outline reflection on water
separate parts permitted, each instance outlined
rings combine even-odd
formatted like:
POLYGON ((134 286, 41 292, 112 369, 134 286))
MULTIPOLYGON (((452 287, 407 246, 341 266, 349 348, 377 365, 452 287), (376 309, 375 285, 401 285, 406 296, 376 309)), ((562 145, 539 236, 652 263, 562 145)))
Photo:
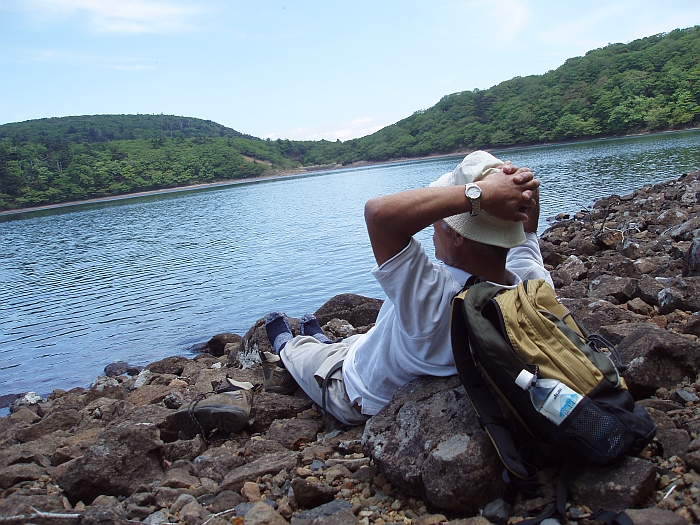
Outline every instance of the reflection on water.
MULTIPOLYGON (((369 273, 374 262, 362 218, 363 203, 370 197, 425 185, 456 165, 459 156, 354 169, 217 188, 158 195, 0 217, 0 394, 33 390, 44 394, 58 387, 87 386, 108 363, 121 359, 140 365, 174 354, 186 354, 189 348, 222 331, 245 333, 255 320, 272 310, 283 310, 294 316, 314 311, 335 294, 349 292, 382 298, 382 292, 369 273)), ((542 181, 542 217, 579 210, 597 197, 613 193, 624 194, 643 185, 677 177, 680 173, 700 168, 698 131, 672 134, 513 150, 495 154, 531 168, 542 181)), ((418 237, 432 251, 429 230, 418 237)))

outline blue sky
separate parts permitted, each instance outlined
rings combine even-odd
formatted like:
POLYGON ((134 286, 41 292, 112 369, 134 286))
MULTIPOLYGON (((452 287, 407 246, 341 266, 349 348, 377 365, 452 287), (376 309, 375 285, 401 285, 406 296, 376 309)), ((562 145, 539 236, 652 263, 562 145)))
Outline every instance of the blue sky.
POLYGON ((306 140, 343 140, 365 135, 435 104, 443 95, 476 88, 485 89, 515 76, 542 74, 561 65, 566 59, 603 46, 700 24, 700 2, 694 0, 601 0, 558 2, 528 0, 332 1, 142 0, 0 0, 0 123, 66 115, 157 113, 172 114, 209 119, 254 136, 306 140))

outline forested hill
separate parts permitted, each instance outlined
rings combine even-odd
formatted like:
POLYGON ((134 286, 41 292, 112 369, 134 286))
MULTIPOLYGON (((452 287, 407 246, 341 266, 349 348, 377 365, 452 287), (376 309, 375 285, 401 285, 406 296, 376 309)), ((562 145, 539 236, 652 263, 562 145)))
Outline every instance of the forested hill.
POLYGON ((59 140, 74 142, 102 142, 120 140, 127 140, 179 138, 187 138, 242 137, 251 139, 255 138, 209 120, 160 114, 162 115, 97 115, 50 118, 0 125, 0 140, 7 138, 15 142, 37 142, 44 143, 59 140))
POLYGON ((566 61, 562 66, 545 74, 513 78, 489 89, 468 91, 445 96, 437 104, 366 137, 342 142, 317 141, 261 140, 210 121, 166 115, 104 115, 43 119, 0 126, 0 211, 140 191, 251 177, 275 170, 310 165, 380 161, 460 152, 482 148, 514 146, 686 128, 700 125, 700 26, 636 40, 627 44, 613 44, 566 61))

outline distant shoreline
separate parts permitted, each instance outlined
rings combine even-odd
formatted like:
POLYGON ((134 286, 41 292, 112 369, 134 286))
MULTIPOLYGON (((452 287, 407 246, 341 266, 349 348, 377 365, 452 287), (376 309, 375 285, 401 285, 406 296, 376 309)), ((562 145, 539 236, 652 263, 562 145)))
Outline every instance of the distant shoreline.
MULTIPOLYGON (((401 163, 411 161, 417 161, 466 155, 476 149, 471 149, 458 152, 396 159, 382 162, 369 162, 363 161, 347 165, 340 165, 336 164, 311 166, 273 172, 255 177, 207 183, 201 183, 173 188, 167 188, 80 200, 4 211, 0 211, 0 217, 16 215, 82 205, 121 200, 146 196, 166 194, 210 188, 223 187, 251 183, 280 178, 312 175, 318 173, 365 167, 370 167, 401 163)), ((546 143, 524 146, 514 146, 499 148, 484 148, 485 151, 507 151, 511 150, 560 145, 582 142, 626 138, 649 135, 658 135, 691 131, 696 131, 700 128, 687 128, 680 130, 670 130, 653 133, 639 133, 626 135, 619 137, 611 137, 593 138, 575 141, 546 143)))

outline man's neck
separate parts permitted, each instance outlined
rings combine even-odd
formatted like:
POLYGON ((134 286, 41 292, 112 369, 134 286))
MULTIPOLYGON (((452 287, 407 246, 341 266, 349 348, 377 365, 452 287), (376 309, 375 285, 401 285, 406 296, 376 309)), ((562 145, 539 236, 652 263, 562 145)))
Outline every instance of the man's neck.
POLYGON ((471 274, 485 279, 496 284, 509 285, 514 284, 509 281, 510 272, 507 271, 504 262, 501 260, 488 257, 483 255, 479 258, 471 258, 463 264, 455 266, 471 274))

